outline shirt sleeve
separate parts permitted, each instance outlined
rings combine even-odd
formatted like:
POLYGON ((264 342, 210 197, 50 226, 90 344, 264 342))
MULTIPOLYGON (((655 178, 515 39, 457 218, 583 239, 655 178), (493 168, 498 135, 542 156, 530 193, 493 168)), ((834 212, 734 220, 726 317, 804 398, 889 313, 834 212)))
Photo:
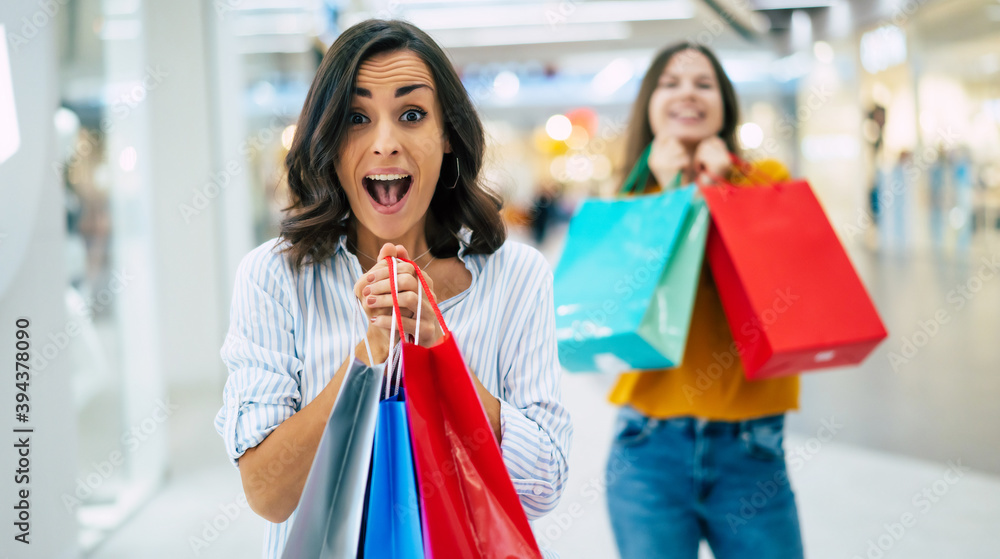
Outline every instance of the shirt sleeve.
POLYGON ((226 451, 235 466, 248 448, 255 447, 279 425, 298 410, 301 397, 299 386, 303 363, 296 355, 293 330, 294 319, 290 311, 292 301, 281 255, 273 254, 270 243, 259 247, 246 256, 238 267, 231 306, 229 329, 220 353, 229 373, 223 395, 223 405, 215 418, 215 428, 223 438, 226 451))
POLYGON ((523 313, 515 315, 514 326, 506 337, 504 346, 513 350, 504 358, 503 397, 501 401, 501 452, 515 488, 530 520, 536 520, 555 508, 561 496, 568 474, 567 459, 572 431, 569 414, 561 402, 560 378, 562 373, 558 360, 555 330, 552 275, 547 264, 539 255, 538 262, 545 274, 539 273, 535 281, 526 283, 523 294, 514 294, 510 304, 523 305, 523 313))

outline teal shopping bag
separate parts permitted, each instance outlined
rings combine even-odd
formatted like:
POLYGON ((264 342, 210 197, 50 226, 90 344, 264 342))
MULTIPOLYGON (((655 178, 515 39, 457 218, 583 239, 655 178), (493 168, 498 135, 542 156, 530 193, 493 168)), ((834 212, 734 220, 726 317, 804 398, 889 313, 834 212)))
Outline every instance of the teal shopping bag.
POLYGON ((379 406, 368 495, 364 541, 364 559, 423 559, 424 555, 413 458, 402 388, 395 397, 382 401, 379 406))
MULTIPOLYGON (((638 334, 656 348, 669 362, 660 369, 678 366, 683 360, 698 284, 704 258, 707 237, 711 220, 709 210, 702 198, 693 201, 682 228, 675 249, 655 290, 649 307, 639 326, 638 334)), ((640 370, 647 367, 633 367, 640 370)))
MULTIPOLYGON (((693 186, 673 188, 663 193, 608 200, 593 199, 585 201, 571 221, 566 245, 554 276, 557 335, 560 363, 571 372, 620 372, 626 370, 659 369, 675 367, 682 361, 709 224, 709 214, 703 201, 695 199, 696 190, 693 186)), ((644 187, 648 177, 648 147, 624 184, 623 193, 644 187)))

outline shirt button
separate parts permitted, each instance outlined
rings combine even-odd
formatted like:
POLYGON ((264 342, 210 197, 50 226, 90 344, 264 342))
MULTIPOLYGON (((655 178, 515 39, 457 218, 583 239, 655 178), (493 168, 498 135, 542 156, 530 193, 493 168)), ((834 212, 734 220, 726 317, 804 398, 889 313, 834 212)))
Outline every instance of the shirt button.
POLYGON ((532 490, 533 494, 537 496, 539 496, 543 493, 543 489, 539 486, 535 486, 532 490))

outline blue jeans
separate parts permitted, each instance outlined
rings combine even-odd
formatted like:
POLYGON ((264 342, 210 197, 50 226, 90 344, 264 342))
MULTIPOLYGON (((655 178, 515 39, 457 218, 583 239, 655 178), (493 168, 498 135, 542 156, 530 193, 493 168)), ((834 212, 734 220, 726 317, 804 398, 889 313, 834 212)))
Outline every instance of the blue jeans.
POLYGON ((616 435, 607 467, 608 503, 612 526, 622 559, 697 559, 700 540, 706 539, 716 559, 802 559, 803 551, 795 498, 788 479, 782 446, 784 417, 780 415, 739 422, 718 422, 688 417, 661 420, 647 417, 629 407, 623 407, 619 414, 616 435))

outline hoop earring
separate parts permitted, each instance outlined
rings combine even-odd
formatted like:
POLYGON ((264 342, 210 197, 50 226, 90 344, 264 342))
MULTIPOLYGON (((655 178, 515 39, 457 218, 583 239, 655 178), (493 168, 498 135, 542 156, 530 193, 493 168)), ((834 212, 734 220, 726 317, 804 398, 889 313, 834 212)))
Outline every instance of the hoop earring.
POLYGON ((452 186, 447 189, 452 190, 456 188, 457 186, 458 181, 460 177, 460 162, 458 157, 457 156, 455 157, 456 161, 456 178, 452 186))

